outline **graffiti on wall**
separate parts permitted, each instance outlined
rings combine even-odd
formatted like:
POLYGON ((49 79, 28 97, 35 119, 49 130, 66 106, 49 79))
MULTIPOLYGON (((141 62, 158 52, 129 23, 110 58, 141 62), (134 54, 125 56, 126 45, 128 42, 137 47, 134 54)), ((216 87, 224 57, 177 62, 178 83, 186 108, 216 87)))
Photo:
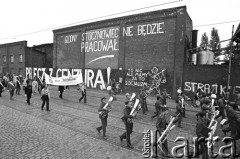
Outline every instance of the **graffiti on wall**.
POLYGON ((148 35, 163 34, 164 32, 164 22, 158 22, 154 23, 152 23, 137 25, 135 30, 134 27, 135 26, 128 26, 125 28, 123 28, 123 36, 144 36, 148 35))
MULTIPOLYGON (((156 67, 154 67, 150 70, 134 69, 128 69, 125 77, 125 86, 134 87, 147 87, 150 91, 152 90, 156 90, 159 94, 160 90, 160 86, 161 84, 165 84, 167 81, 165 75, 165 69, 160 70, 156 67)), ((113 70, 110 71, 106 69, 85 69, 84 74, 85 80, 84 80, 87 85, 87 87, 92 88, 97 88, 106 89, 109 82, 110 78, 117 75, 117 72, 113 70)), ((33 71, 31 67, 26 67, 26 77, 30 78, 37 77, 43 79, 44 73, 46 73, 50 76, 55 77, 59 77, 75 75, 80 73, 84 73, 82 69, 78 69, 50 68, 33 68, 33 71)))
POLYGON ((160 87, 161 83, 166 83, 166 78, 164 74, 165 70, 166 69, 160 70, 156 67, 153 67, 151 70, 151 72, 148 72, 149 77, 150 76, 152 80, 150 86, 149 91, 154 90, 156 90, 160 95, 160 87))
MULTIPOLYGON (((217 94, 225 94, 227 91, 227 86, 218 84, 217 83, 215 84, 211 84, 205 83, 205 84, 197 82, 185 82, 184 90, 188 92, 194 92, 192 93, 197 92, 195 91, 199 89, 203 92, 208 93, 215 92, 217 94)), ((230 90, 234 90, 232 91, 236 92, 234 91, 240 88, 240 86, 233 86, 235 87, 230 87, 230 90)))
POLYGON ((126 76, 125 83, 126 86, 139 87, 148 87, 149 89, 149 91, 156 90, 159 94, 160 92, 160 84, 168 82, 166 81, 165 72, 166 70, 164 69, 160 70, 156 67, 154 67, 150 70, 152 71, 147 70, 137 69, 128 69, 127 72, 126 76))
MULTIPOLYGON (((38 77, 42 79, 43 79, 44 73, 48 74, 50 76, 55 77, 59 77, 75 75, 81 73, 82 73, 82 69, 65 69, 57 68, 59 69, 47 68, 33 68, 33 72, 31 67, 26 67, 26 76, 27 78, 38 77)), ((87 87, 94 88, 102 87, 100 88, 105 89, 106 89, 109 79, 106 79, 110 77, 110 76, 106 74, 110 74, 110 72, 106 70, 96 69, 95 70, 91 69, 85 69, 85 82, 87 85, 87 87)))
POLYGON ((147 83, 147 79, 148 73, 145 72, 141 69, 128 69, 127 71, 125 83, 126 86, 136 86, 143 87, 148 85, 147 83))
POLYGON ((95 30, 90 30, 84 33, 82 33, 81 44, 81 52, 85 52, 85 63, 86 67, 91 68, 103 68, 101 69, 108 67, 108 66, 112 68, 117 68, 118 64, 119 41, 119 40, 119 26, 104 28, 103 28, 95 30))

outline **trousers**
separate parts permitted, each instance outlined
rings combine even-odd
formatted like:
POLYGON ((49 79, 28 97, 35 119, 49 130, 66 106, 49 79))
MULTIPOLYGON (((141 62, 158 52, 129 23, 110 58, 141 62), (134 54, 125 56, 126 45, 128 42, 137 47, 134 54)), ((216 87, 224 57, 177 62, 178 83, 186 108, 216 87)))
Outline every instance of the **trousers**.
POLYGON ((107 121, 107 117, 109 116, 107 116, 104 118, 100 117, 102 125, 103 126, 101 126, 96 129, 100 130, 98 131, 103 130, 103 135, 105 138, 106 134, 107 121))
POLYGON ((43 96, 42 101, 43 99, 42 108, 43 110, 44 107, 46 102, 46 110, 49 111, 49 98, 46 94, 46 96, 43 96))
POLYGON ((125 124, 126 132, 121 135, 120 138, 122 139, 126 139, 127 141, 127 146, 131 146, 131 142, 130 135, 132 133, 133 129, 133 123, 129 123, 125 122, 125 124))

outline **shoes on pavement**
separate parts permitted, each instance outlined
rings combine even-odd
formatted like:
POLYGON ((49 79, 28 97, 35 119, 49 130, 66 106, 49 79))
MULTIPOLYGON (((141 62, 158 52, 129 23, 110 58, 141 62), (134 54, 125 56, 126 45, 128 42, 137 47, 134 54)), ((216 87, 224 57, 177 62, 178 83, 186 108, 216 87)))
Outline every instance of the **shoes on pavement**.
POLYGON ((102 139, 107 140, 107 137, 105 136, 102 137, 104 138, 102 139))
POLYGON ((184 128, 182 126, 178 126, 180 128, 184 128))
POLYGON ((131 145, 126 146, 131 149, 135 148, 131 145))
POLYGON ((123 139, 120 135, 120 140, 122 143, 123 139))
POLYGON ((45 111, 51 111, 49 109, 45 111))
POLYGON ((100 131, 97 127, 96 129, 98 132, 99 134, 100 132, 100 131))

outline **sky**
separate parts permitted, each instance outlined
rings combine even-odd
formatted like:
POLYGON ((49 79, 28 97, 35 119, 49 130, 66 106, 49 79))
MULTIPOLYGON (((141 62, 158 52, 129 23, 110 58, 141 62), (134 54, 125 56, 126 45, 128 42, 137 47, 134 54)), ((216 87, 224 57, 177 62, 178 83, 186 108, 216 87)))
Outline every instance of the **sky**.
MULTIPOLYGON (((219 31, 220 40, 226 40, 231 38, 232 32, 232 27, 234 24, 234 32, 240 22, 239 10, 240 2, 239 0, 133 0, 85 0, 87 1, 79 0, 1 0, 0 5, 1 5, 0 16, 1 17, 0 44, 15 42, 25 40, 28 42, 28 46, 38 45, 48 43, 53 43, 53 34, 52 30, 94 21, 96 21, 140 13, 164 9, 181 6, 187 6, 187 11, 193 22, 193 29, 198 30, 198 44, 200 44, 202 34, 206 32, 210 40, 212 27, 215 27, 219 31), (138 10, 136 11, 130 11, 132 10, 138 10)), ((221 44, 224 46, 229 42, 225 42, 221 44)))

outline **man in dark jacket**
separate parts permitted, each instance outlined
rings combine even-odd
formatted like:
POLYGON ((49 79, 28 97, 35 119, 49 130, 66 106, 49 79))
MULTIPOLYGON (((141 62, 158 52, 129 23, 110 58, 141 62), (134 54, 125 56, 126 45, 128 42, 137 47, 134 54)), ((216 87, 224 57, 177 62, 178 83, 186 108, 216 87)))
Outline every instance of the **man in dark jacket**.
POLYGON ((209 157, 208 153, 208 149, 205 141, 201 141, 200 142, 200 138, 204 138, 202 139, 205 140, 207 137, 208 139, 208 133, 212 130, 208 128, 206 122, 206 114, 203 112, 198 113, 199 116, 196 127, 196 134, 199 140, 199 142, 197 144, 197 147, 199 147, 198 145, 199 143, 200 145, 200 152, 198 153, 202 155, 202 159, 208 159, 209 157))
POLYGON ((167 98, 171 98, 169 94, 168 95, 167 91, 165 87, 161 93, 163 104, 165 107, 167 104, 167 98))
POLYGON ((176 114, 178 117, 178 127, 181 128, 182 128, 181 124, 183 113, 182 101, 180 97, 177 101, 176 99, 177 106, 176 104, 176 114))
POLYGON ((219 114, 214 118, 217 119, 221 116, 222 116, 222 119, 225 118, 225 103, 226 105, 224 98, 224 96, 222 95, 220 95, 217 104, 218 102, 219 110, 219 114))
POLYGON ((156 114, 151 117, 152 118, 153 118, 160 115, 161 111, 162 111, 161 108, 162 106, 163 108, 163 102, 162 104, 161 96, 157 96, 157 100, 155 104, 156 114))
POLYGON ((240 138, 240 134, 239 130, 240 131, 239 127, 240 121, 240 114, 238 110, 237 111, 237 106, 235 102, 231 102, 230 105, 230 107, 227 107, 227 117, 228 119, 226 123, 223 124, 225 125, 229 124, 229 126, 225 128, 222 129, 222 130, 225 134, 230 131, 231 133, 231 137, 236 140, 238 140, 240 138))
POLYGON ((181 105, 181 110, 182 114, 181 112, 181 117, 187 118, 186 117, 186 111, 185 106, 187 105, 184 104, 184 100, 187 99, 185 95, 184 95, 182 92, 180 96, 178 96, 178 101, 182 103, 180 103, 181 105))
POLYGON ((30 105, 30 101, 32 93, 32 87, 30 83, 29 84, 29 80, 25 81, 27 82, 27 85, 25 89, 25 95, 27 96, 27 100, 26 100, 29 105, 30 105))
POLYGON ((144 91, 142 88, 139 95, 140 98, 140 102, 142 107, 142 111, 144 115, 146 115, 146 111, 148 111, 146 100, 147 95, 145 91, 144 93, 144 91))
POLYGON ((128 101, 126 102, 125 103, 125 107, 123 111, 124 117, 123 115, 122 119, 124 122, 126 130, 127 131, 120 136, 121 143, 123 139, 126 139, 127 141, 127 147, 129 148, 133 148, 131 144, 130 135, 132 133, 133 129, 133 124, 132 120, 133 116, 129 114, 131 113, 131 107, 132 106, 130 106, 128 101))
MULTIPOLYGON (((108 109, 104 109, 104 107, 106 104, 106 98, 104 97, 102 98, 101 99, 101 103, 98 109, 99 114, 99 118, 101 119, 102 126, 96 128, 99 133, 100 133, 101 130, 103 130, 103 138, 106 139, 107 139, 106 136, 106 129, 107 125, 108 111, 109 113, 108 109)), ((109 107, 111 107, 110 105, 109 107)))
POLYGON ((59 91, 60 93, 59 98, 63 99, 62 98, 64 97, 62 97, 64 90, 64 86, 59 86, 59 91))
POLYGON ((209 105, 211 102, 211 100, 207 97, 205 93, 203 93, 202 96, 201 100, 200 98, 200 102, 201 110, 204 104, 209 105))
MULTIPOLYGON (((162 113, 158 116, 156 124, 157 131, 159 132, 159 136, 163 135, 162 134, 166 129, 168 125, 168 119, 170 116, 168 112, 168 107, 164 106, 160 109, 162 109, 162 113)), ((169 157, 169 155, 168 144, 167 139, 165 139, 161 146, 162 148, 162 156, 169 157)), ((178 120, 176 117, 173 122, 173 124, 177 122, 178 120)))

